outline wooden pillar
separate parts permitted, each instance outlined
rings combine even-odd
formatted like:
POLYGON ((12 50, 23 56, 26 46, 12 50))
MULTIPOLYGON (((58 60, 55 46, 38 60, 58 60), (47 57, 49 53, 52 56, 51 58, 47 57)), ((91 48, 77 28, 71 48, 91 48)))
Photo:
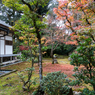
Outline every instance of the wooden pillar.
MULTIPOLYGON (((1 64, 2 66, 3 58, 3 57, 1 57, 1 59, 0 66, 1 64)), ((1 66, 0 67, 1 70, 1 66)))
POLYGON ((1 64, 3 61, 3 57, 1 57, 1 64))
POLYGON ((12 55, 10 58, 10 63, 12 63, 12 55))

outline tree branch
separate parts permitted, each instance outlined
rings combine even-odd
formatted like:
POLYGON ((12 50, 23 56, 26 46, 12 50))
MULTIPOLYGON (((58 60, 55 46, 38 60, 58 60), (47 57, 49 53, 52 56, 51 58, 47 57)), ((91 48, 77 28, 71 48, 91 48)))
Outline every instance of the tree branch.
MULTIPOLYGON (((88 19, 87 17, 85 19, 87 23, 87 24, 91 25, 91 24, 88 19)), ((83 9, 81 6, 81 9, 85 16, 87 16, 83 9)))
POLYGON ((23 4, 26 4, 29 8, 32 12, 33 11, 30 4, 26 2, 23 0, 22 0, 23 4))
POLYGON ((60 43, 58 43, 53 50, 54 51, 57 47, 59 44, 60 43))

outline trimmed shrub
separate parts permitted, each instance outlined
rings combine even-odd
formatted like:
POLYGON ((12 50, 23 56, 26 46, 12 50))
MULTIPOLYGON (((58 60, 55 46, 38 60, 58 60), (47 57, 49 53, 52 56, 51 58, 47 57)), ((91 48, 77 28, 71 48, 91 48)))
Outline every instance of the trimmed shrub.
POLYGON ((43 91, 47 94, 50 95, 73 95, 72 90, 68 87, 68 83, 69 83, 68 79, 66 79, 67 76, 63 73, 62 73, 60 71, 56 72, 48 73, 45 77, 44 76, 41 83, 43 91))

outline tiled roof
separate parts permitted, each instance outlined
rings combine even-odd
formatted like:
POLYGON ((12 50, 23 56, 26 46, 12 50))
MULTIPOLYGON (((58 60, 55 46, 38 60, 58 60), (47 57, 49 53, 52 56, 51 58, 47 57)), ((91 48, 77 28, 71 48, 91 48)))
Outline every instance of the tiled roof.
POLYGON ((10 25, 5 23, 5 22, 0 20, 0 24, 4 25, 8 27, 12 27, 10 25))

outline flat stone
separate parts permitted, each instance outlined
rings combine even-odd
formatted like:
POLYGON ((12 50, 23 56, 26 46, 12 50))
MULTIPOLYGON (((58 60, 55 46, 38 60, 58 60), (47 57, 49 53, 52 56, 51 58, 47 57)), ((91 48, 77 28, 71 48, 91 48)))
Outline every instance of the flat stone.
POLYGON ((1 77, 14 72, 18 70, 0 70, 0 77, 1 77))
POLYGON ((73 59, 69 57, 68 60, 71 61, 73 59))

